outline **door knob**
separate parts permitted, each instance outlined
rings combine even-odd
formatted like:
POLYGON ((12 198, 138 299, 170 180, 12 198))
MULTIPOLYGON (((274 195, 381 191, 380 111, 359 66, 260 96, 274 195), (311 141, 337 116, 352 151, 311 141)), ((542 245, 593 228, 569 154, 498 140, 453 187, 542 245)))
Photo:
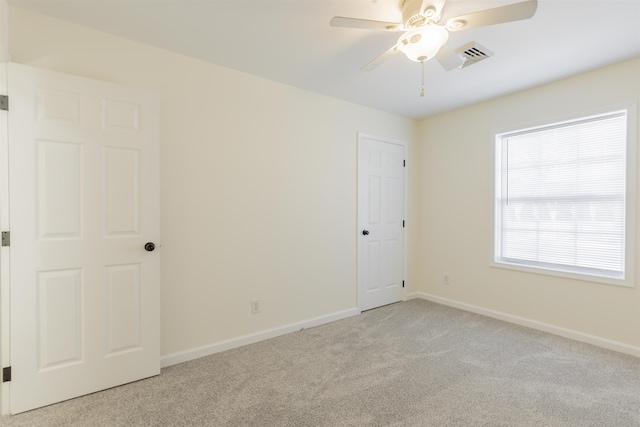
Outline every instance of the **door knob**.
POLYGON ((144 249, 149 252, 154 251, 155 247, 155 244, 151 242, 149 242, 144 245, 144 249))
POLYGON ((362 234, 366 236, 367 235, 369 235, 369 231, 368 230, 364 230, 363 229, 362 234))

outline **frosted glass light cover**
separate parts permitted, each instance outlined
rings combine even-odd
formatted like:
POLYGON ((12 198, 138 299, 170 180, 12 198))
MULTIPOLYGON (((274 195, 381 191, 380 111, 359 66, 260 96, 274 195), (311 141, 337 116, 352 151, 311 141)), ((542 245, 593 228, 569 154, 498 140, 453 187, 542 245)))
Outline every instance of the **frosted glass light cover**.
POLYGON ((404 53, 408 59, 417 62, 422 62, 431 59, 437 54, 439 50, 447 41, 450 33, 444 28, 433 25, 422 26, 415 28, 403 34, 399 39, 397 45, 398 49, 404 53))

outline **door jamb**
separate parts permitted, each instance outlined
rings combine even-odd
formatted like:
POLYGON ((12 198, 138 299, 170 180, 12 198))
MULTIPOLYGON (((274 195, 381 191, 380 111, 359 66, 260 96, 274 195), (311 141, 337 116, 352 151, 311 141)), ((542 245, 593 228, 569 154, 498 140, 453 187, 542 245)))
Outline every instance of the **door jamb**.
MULTIPOLYGON (((10 302, 9 247, 0 247, 0 367, 10 366, 10 302)), ((8 179, 9 175, 8 166, 8 112, 2 111, 0 115, 0 230, 9 231, 9 186, 8 179)), ((9 23, 8 14, 8 5, 6 0, 0 0, 0 95, 8 95, 8 82, 7 71, 10 58, 8 30, 9 23)), ((10 414, 9 402, 10 382, 0 382, 0 416, 10 414)))
MULTIPOLYGON (((10 350, 10 253, 10 247, 0 247, 0 367, 7 367, 11 365, 10 350)), ((10 231, 9 214, 9 199, 8 122, 8 111, 1 111, 0 116, 0 231, 10 231)), ((2 382, 0 389, 0 415, 9 415, 10 382, 2 382)), ((3 61, 0 65, 0 94, 7 95, 8 91, 7 81, 8 77, 8 63, 3 61)))

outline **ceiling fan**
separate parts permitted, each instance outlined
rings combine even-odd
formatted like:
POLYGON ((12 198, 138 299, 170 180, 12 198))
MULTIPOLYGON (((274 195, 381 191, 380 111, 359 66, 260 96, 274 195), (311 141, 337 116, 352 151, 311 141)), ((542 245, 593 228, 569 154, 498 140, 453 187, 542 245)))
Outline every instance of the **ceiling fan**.
POLYGON ((449 17, 445 14, 446 0, 404 0, 402 4, 402 23, 389 22, 336 16, 330 20, 330 26, 387 31, 404 32, 393 46, 362 67, 361 70, 372 70, 385 61, 398 51, 404 53, 410 60, 423 63, 430 59, 435 58, 446 71, 459 67, 464 63, 464 59, 455 52, 447 43, 450 32, 515 21, 529 19, 535 14, 537 7, 537 0, 527 0, 516 3, 459 16, 449 17))

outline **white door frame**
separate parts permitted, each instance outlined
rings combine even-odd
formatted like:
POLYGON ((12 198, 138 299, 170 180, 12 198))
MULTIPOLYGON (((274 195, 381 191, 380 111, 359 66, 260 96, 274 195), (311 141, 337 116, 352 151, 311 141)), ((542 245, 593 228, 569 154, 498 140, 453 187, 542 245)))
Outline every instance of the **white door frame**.
MULTIPOLYGON (((2 367, 10 366, 10 337, 9 333, 10 327, 9 262, 9 247, 0 247, 0 373, 2 367)), ((8 113, 3 111, 0 114, 0 230, 5 231, 9 230, 9 190, 8 179, 9 175, 8 166, 8 113)), ((8 5, 6 0, 0 0, 0 95, 7 95, 7 61, 10 61, 10 56, 8 34, 8 5)), ((9 414, 9 383, 0 382, 0 416, 9 414)))
MULTIPOLYGON (((7 367, 11 365, 10 354, 10 282, 9 280, 10 247, 0 247, 0 367, 7 367)), ((8 153, 8 114, 5 110, 0 115, 0 231, 9 231, 9 186, 8 153)), ((0 415, 9 415, 9 382, 2 382, 0 389, 0 415)), ((7 63, 3 61, 0 65, 0 94, 7 95, 7 63)))
POLYGON ((404 150, 405 165, 404 169, 403 206, 405 222, 405 227, 403 227, 403 239, 404 243, 403 252, 403 275, 405 279, 404 295, 403 300, 406 300, 407 294, 406 282, 407 270, 407 228, 410 226, 407 220, 408 194, 408 170, 410 163, 408 159, 408 144, 406 141, 394 138, 382 137, 358 131, 356 141, 356 236, 356 297, 358 310, 362 313, 362 305, 359 296, 360 283, 359 270, 359 239, 362 228, 359 215, 360 189, 359 175, 360 171, 360 141, 365 138, 402 146, 404 150))

